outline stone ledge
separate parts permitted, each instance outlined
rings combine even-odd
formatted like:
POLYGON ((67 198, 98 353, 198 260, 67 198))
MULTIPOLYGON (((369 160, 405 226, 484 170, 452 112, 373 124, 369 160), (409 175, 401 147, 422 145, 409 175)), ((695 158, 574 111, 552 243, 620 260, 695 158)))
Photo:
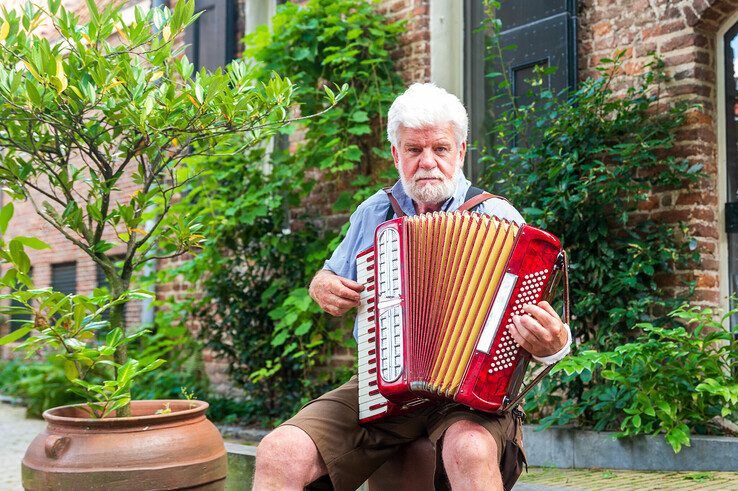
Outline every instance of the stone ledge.
MULTIPOLYGON (((680 453, 676 455, 662 436, 642 436, 625 439, 615 439, 612 433, 560 428, 537 431, 534 425, 525 425, 524 430, 524 443, 529 465, 539 467, 576 468, 599 468, 654 471, 738 471, 738 438, 715 436, 691 436, 691 447, 683 447, 680 453)), ((226 443, 228 455, 228 468, 227 491, 250 487, 254 469, 256 446, 226 443)))
POLYGON ((226 450, 228 454, 228 475, 226 481, 226 491, 231 491, 251 489, 256 452, 256 446, 245 445, 232 443, 225 443, 226 450))
POLYGON ((614 439, 614 433, 558 428, 537 431, 534 426, 524 426, 524 446, 530 466, 569 468, 599 468, 662 471, 738 471, 738 438, 717 436, 691 436, 691 447, 683 447, 680 453, 676 454, 662 436, 641 436, 624 439, 614 439))

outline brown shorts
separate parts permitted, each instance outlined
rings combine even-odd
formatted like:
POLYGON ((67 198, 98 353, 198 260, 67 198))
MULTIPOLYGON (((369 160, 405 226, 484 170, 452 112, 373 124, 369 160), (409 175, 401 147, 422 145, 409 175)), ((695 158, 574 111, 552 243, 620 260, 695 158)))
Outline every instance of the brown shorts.
POLYGON ((336 490, 354 491, 380 466, 398 452, 401 446, 422 437, 428 437, 436 448, 437 459, 437 476, 441 475, 441 483, 446 481, 440 461, 439 441, 447 429, 455 422, 465 420, 478 423, 488 430, 497 443, 499 464, 506 436, 514 418, 509 414, 501 415, 478 412, 459 405, 440 405, 423 407, 409 413, 385 418, 363 425, 358 423, 358 379, 354 376, 350 381, 305 405, 295 416, 282 424, 297 426, 307 433, 314 442, 326 465, 331 482, 336 490))

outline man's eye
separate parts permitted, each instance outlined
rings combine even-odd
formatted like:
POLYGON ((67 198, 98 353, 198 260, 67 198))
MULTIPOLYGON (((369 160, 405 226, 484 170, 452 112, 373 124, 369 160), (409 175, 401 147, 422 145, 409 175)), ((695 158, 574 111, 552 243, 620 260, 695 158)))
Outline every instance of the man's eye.
POLYGON ((420 149, 416 147, 412 147, 408 150, 413 153, 417 153, 421 150, 420 149))
POLYGON ((440 153, 447 151, 447 147, 440 146, 442 147, 436 147, 436 151, 440 153))

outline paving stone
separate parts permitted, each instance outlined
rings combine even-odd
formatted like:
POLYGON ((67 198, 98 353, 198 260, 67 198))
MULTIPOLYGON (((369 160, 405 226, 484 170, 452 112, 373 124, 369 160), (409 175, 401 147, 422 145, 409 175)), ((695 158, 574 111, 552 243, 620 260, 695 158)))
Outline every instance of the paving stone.
POLYGON ((0 437, 3 441, 0 445, 0 490, 5 491, 22 490, 21 481, 21 461, 27 447, 33 439, 46 426, 43 420, 25 418, 25 408, 18 406, 12 406, 0 403, 0 437))
POLYGON ((544 491, 567 490, 608 491, 612 490, 625 491, 661 490, 667 491, 680 490, 738 491, 738 472, 665 472, 631 471, 600 469, 570 469, 536 468, 530 467, 528 473, 524 473, 520 478, 519 485, 515 486, 515 491, 544 491))

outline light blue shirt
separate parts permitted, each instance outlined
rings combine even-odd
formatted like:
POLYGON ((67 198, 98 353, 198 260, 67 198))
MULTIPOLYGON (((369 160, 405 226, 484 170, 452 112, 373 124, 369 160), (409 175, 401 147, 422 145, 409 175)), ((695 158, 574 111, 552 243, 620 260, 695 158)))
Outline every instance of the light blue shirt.
MULTIPOLYGON (((348 231, 345 237, 335 250, 330 259, 325 262, 324 268, 340 276, 356 281, 356 255, 360 252, 373 246, 374 234, 376 227, 385 221, 389 205, 389 201, 385 191, 381 189, 360 204, 350 218, 350 223, 348 231)), ((473 210, 521 224, 525 223, 524 219, 516 209, 507 201, 499 198, 495 198, 485 201, 473 210)), ((453 211, 457 209, 464 203, 467 192, 471 185, 467 179, 462 178, 457 181, 456 188, 452 196, 442 206, 441 211, 453 211)), ((411 198, 406 194, 399 179, 392 188, 392 193, 404 213, 409 217, 417 214, 411 198)), ((357 338, 357 327, 354 323, 354 338, 357 338)))

